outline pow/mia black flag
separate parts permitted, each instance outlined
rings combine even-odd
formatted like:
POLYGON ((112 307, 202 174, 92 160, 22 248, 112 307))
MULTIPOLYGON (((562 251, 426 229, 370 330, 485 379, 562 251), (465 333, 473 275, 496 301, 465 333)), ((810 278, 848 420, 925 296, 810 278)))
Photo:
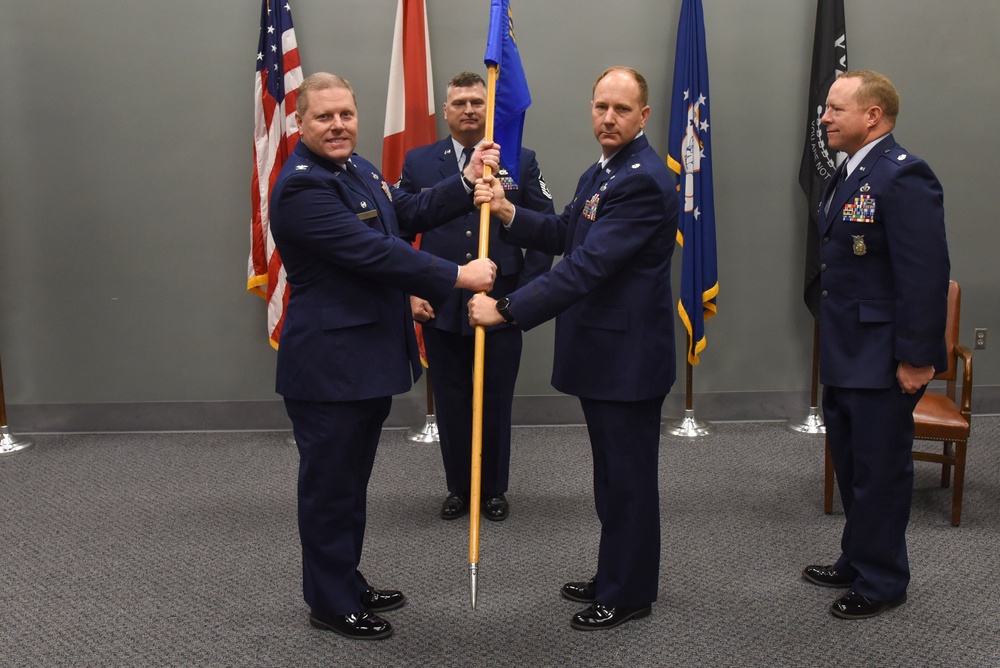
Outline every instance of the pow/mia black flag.
POLYGON ((813 50, 805 141, 798 181, 808 199, 808 223, 804 280, 804 301, 815 319, 819 317, 819 246, 817 213, 826 183, 838 166, 837 153, 832 153, 828 145, 825 127, 821 121, 830 87, 839 74, 847 70, 846 34, 844 4, 843 0, 818 0, 813 50))

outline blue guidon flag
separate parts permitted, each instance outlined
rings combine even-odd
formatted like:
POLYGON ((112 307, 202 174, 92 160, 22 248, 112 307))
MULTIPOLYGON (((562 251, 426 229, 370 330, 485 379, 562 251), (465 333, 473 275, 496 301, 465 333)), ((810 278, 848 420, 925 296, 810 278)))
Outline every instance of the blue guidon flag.
POLYGON ((531 97, 515 39, 510 0, 492 0, 487 43, 484 61, 488 67, 496 66, 498 70, 495 98, 494 127, 494 139, 501 147, 501 161, 515 183, 519 183, 520 154, 525 112, 531 104, 531 97))
POLYGON ((682 272, 678 312, 688 332, 687 362, 692 365, 699 364, 699 354, 706 346, 705 321, 717 313, 716 299, 719 291, 717 263, 709 113, 710 98, 702 0, 683 0, 679 23, 672 94, 667 165, 678 176, 681 211, 676 241, 682 246, 682 272))

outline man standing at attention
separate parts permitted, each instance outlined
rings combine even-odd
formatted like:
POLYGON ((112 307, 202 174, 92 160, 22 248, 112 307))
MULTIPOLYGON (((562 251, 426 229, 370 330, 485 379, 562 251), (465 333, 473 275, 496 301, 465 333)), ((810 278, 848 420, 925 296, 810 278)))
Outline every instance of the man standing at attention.
POLYGON ((287 272, 290 294, 277 358, 276 389, 283 396, 299 452, 298 521, 303 557, 303 590, 312 626, 357 639, 381 639, 393 634, 392 625, 378 614, 401 607, 406 599, 400 591, 374 589, 359 570, 365 533, 367 488, 383 423, 389 413, 393 395, 408 391, 420 369, 407 292, 439 300, 454 288, 490 290, 496 270, 490 259, 475 260, 462 266, 416 250, 399 235, 422 230, 472 208, 470 180, 482 175, 483 158, 492 166, 498 164, 498 151, 477 152, 464 172, 417 196, 389 187, 372 164, 354 153, 359 129, 355 96, 347 80, 333 74, 317 73, 305 79, 300 86, 295 117, 302 136, 277 178, 270 199, 272 233, 287 272))
POLYGON ((899 108, 899 96, 889 79, 873 71, 845 71, 831 86, 823 116, 831 147, 850 156, 830 179, 818 214, 821 264, 820 357, 826 432, 846 519, 838 561, 831 565, 809 565, 801 575, 815 585, 850 590, 830 605, 832 615, 849 619, 870 618, 905 602, 910 574, 905 539, 913 486, 913 410, 933 376, 948 365, 944 339, 950 266, 945 232, 942 187, 927 163, 898 145, 891 134, 899 108))
POLYGON ((658 458, 662 404, 675 378, 674 317, 670 270, 680 207, 672 175, 642 133, 650 113, 647 81, 633 68, 611 67, 599 76, 592 91, 591 111, 594 133, 602 149, 602 158, 581 176, 573 200, 559 217, 513 206, 493 176, 476 186, 476 203, 490 202, 491 211, 504 223, 506 240, 565 256, 550 271, 499 300, 477 294, 469 304, 472 324, 489 326, 503 321, 527 330, 555 316, 556 328, 552 385, 559 391, 579 397, 586 421, 593 455, 595 506, 602 527, 595 575, 591 580, 566 583, 561 590, 563 598, 591 604, 571 618, 571 627, 581 630, 611 629, 631 619, 648 616, 658 593, 660 554, 658 458))
MULTIPOLYGON (((423 324, 423 335, 434 398, 448 494, 440 511, 442 519, 453 520, 467 514, 471 476, 472 400, 475 329, 468 323, 466 305, 473 293, 454 289, 443 299, 430 301, 411 296, 412 317, 423 324)), ((506 496, 509 477, 512 402, 522 349, 522 330, 502 322, 487 331, 485 352, 484 411, 481 478, 483 515, 489 520, 502 521, 508 516, 509 506, 506 496)), ((475 147, 485 138, 486 88, 481 75, 464 71, 449 81, 444 113, 451 137, 407 152, 399 188, 414 194, 458 173, 468 161, 475 147)), ((490 225, 489 256, 499 268, 491 296, 500 298, 551 268, 553 255, 532 250, 526 251, 501 239, 498 222, 490 225)), ((477 211, 463 214, 422 235, 420 249, 456 263, 464 263, 478 256, 480 216, 477 211)), ((520 184, 514 182, 502 164, 498 176, 510 201, 542 213, 554 213, 553 205, 532 150, 521 149, 520 184)))

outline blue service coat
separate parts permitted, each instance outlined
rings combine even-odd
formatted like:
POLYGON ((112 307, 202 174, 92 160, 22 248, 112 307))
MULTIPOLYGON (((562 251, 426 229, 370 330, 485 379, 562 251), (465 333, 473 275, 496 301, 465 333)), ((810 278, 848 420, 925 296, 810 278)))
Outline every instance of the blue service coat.
POLYGON ((510 312, 524 330, 556 317, 555 345, 552 384, 559 391, 580 397, 614 401, 637 401, 667 394, 675 379, 674 310, 670 278, 671 259, 675 243, 679 205, 673 177, 644 136, 639 136, 618 152, 598 175, 595 166, 581 176, 573 200, 559 216, 544 215, 519 206, 511 226, 501 234, 513 243, 564 255, 563 259, 547 273, 510 294, 510 312))
POLYGON ((943 188, 927 163, 898 145, 891 134, 881 141, 838 189, 843 166, 829 182, 818 212, 821 272, 820 331, 820 381, 825 385, 854 388, 884 388, 897 386, 896 371, 899 361, 919 366, 933 365, 938 373, 948 366, 944 340, 950 267, 944 225, 943 188))
MULTIPOLYGON (((497 277, 489 296, 498 299, 545 272, 551 267, 553 255, 535 250, 525 251, 500 237, 501 224, 494 217, 490 225, 489 256, 497 266, 497 277)), ((448 138, 406 153, 399 187, 407 192, 418 193, 459 172, 452 139, 448 138)), ((457 217, 422 234, 420 249, 462 265, 478 256, 480 215, 477 210, 457 217)), ((505 195, 512 203, 545 213, 554 213, 551 197, 542 177, 533 151, 522 148, 520 162, 521 185, 514 183, 502 166, 497 175, 504 185, 505 195)), ((466 335, 475 334, 468 322, 467 304, 474 293, 467 290, 453 290, 444 300, 430 300, 436 317, 423 325, 466 335)))
POLYGON ((417 233, 472 209, 471 199, 457 174, 426 194, 412 195, 387 184, 373 164, 354 154, 360 180, 299 142, 278 176, 271 195, 271 231, 286 270, 291 292, 285 314, 277 360, 276 390, 285 397, 307 401, 352 401, 407 392, 421 372, 407 293, 442 301, 454 287, 458 271, 457 264, 416 250, 398 235, 417 233))

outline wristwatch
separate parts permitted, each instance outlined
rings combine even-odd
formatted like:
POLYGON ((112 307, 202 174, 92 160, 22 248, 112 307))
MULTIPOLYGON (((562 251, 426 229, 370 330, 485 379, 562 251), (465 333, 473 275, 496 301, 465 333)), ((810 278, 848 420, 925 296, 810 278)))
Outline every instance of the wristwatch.
POLYGON ((509 311, 510 301, 508 297, 503 297, 496 301, 496 309, 507 323, 516 325, 515 320, 509 311))

